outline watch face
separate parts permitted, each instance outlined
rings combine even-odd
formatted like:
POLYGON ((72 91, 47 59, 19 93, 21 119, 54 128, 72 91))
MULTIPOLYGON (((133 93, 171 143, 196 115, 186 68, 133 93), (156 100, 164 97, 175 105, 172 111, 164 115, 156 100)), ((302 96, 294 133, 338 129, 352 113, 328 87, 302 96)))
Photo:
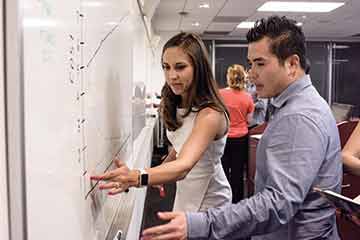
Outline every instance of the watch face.
POLYGON ((148 174, 147 173, 143 173, 142 175, 141 173, 141 186, 147 186, 148 184, 148 174))

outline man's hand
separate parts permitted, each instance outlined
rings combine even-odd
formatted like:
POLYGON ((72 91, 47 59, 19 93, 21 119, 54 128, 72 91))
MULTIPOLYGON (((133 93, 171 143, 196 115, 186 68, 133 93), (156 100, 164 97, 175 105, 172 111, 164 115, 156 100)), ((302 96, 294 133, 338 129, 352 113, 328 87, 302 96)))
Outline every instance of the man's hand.
POLYGON ((184 212, 159 212, 158 214, 159 218, 166 221, 170 221, 169 223, 144 230, 142 234, 142 240, 183 240, 187 239, 187 226, 186 217, 184 212))

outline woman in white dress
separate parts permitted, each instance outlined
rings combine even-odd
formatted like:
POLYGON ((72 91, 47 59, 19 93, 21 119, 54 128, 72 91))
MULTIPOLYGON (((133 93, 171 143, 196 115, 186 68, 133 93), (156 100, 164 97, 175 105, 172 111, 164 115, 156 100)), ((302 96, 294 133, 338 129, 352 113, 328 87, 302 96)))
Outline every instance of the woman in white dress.
POLYGON ((177 181, 177 190, 174 205, 174 210, 189 211, 202 211, 212 207, 231 203, 231 190, 221 165, 221 158, 225 145, 228 128, 227 110, 220 97, 210 66, 206 49, 203 42, 197 35, 190 33, 179 33, 170 39, 164 46, 162 54, 162 67, 164 71, 166 82, 162 90, 162 99, 160 105, 160 112, 167 129, 167 135, 173 147, 167 157, 161 165, 143 170, 136 169, 130 170, 124 163, 117 161, 118 168, 99 176, 94 176, 90 179, 106 181, 99 188, 109 190, 109 194, 114 194, 124 191, 130 187, 137 187, 145 185, 157 185, 177 181))

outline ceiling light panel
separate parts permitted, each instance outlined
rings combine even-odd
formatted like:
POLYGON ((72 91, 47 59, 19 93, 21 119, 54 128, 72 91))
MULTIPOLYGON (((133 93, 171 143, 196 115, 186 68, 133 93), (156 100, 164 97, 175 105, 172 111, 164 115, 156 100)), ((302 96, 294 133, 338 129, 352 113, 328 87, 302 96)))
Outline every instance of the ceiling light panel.
POLYGON ((320 13, 323 12, 329 12, 344 5, 346 3, 342 2, 290 2, 268 1, 258 8, 257 11, 264 12, 316 12, 320 13))
POLYGON ((242 23, 238 24, 237 28, 249 29, 253 27, 254 27, 255 22, 251 21, 243 21, 245 22, 240 22, 242 23))
POLYGON ((199 8, 210 8, 210 4, 208 3, 200 3, 199 6, 199 8))

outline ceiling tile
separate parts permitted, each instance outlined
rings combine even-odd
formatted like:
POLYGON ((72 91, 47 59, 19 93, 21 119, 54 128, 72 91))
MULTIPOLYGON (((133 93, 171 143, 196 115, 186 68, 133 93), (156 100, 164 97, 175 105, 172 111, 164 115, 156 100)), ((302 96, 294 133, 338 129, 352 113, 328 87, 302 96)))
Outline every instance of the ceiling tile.
POLYGON ((185 8, 186 11, 191 11, 195 13, 207 15, 216 15, 223 7, 226 1, 227 0, 187 0, 185 8), (206 3, 209 4, 210 8, 201 8, 198 6, 202 3, 206 3))
POLYGON ((245 0, 247 1, 240 0, 242 1, 236 0, 228 0, 223 9, 219 12, 218 16, 242 16, 247 17, 245 16, 250 16, 255 12, 257 8, 263 4, 267 0, 245 0))

